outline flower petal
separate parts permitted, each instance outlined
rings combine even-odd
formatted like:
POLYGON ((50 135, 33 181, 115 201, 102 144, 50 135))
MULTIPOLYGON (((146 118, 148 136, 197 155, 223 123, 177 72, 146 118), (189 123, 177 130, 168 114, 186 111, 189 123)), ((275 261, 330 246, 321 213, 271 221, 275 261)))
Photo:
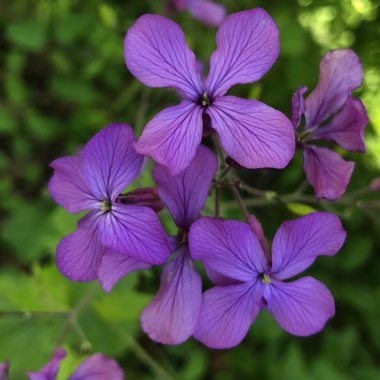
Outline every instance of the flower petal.
POLYGON ((57 348, 54 353, 53 357, 43 368, 36 372, 28 372, 26 373, 30 380, 55 380, 59 369, 60 362, 66 357, 66 353, 64 349, 60 348, 57 348))
POLYGON ((181 228, 189 228, 192 223, 198 218, 206 202, 210 186, 218 165, 216 157, 209 149, 201 145, 198 149, 196 155, 187 168, 175 176, 171 176, 169 170, 162 165, 158 165, 154 168, 152 176, 158 186, 159 197, 164 201, 173 217, 177 226, 181 228))
POLYGON ((208 268, 230 278, 246 282, 251 281, 258 273, 262 273, 266 267, 265 256, 259 241, 252 231, 247 223, 236 221, 223 221, 215 218, 203 217, 196 221, 191 227, 189 235, 190 252, 193 258, 199 260, 208 268))
POLYGON ((274 281, 270 284, 270 296, 267 302, 267 306, 268 310, 273 316, 279 325, 286 331, 291 334, 299 336, 306 336, 314 334, 323 329, 328 319, 334 316, 335 312, 334 300, 330 292, 325 285, 311 277, 305 277, 289 283, 274 281))
POLYGON ((277 26, 267 12, 259 8, 255 9, 236 13, 226 17, 220 26, 216 38, 217 50, 212 54, 210 62, 210 71, 206 85, 206 89, 212 97, 220 96, 225 94, 229 88, 237 84, 248 83, 254 82, 260 79, 271 67, 277 59, 279 52, 279 32, 277 26))
POLYGON ((172 87, 181 92, 189 99, 196 100, 202 93, 202 89, 200 76, 196 69, 196 61, 194 53, 189 49, 186 43, 185 37, 180 27, 172 21, 162 16, 148 14, 139 18, 129 30, 126 35, 124 43, 124 56, 127 67, 136 78, 149 87, 172 87))
POLYGON ((207 25, 212 26, 218 26, 222 22, 225 17, 226 12, 224 7, 218 4, 205 0, 188 0, 188 7, 192 15, 207 25))
POLYGON ((98 269, 104 250, 98 236, 96 214, 90 213, 79 220, 76 231, 65 237, 60 241, 57 247, 56 258, 57 265, 62 274, 68 278, 75 281, 85 281, 96 280, 98 269))
POLYGON ((93 194, 100 200, 115 200, 122 190, 134 180, 140 172, 143 162, 143 157, 136 152, 132 144, 135 140, 132 129, 128 124, 114 123, 105 128, 94 136, 85 146, 82 151, 81 155, 83 162, 83 168, 87 183, 93 194))
POLYGON ((244 167, 253 169, 270 167, 271 168, 283 168, 287 165, 294 154, 295 148, 295 134, 294 129, 290 121, 280 112, 260 102, 253 100, 248 100, 230 96, 216 98, 207 111, 212 121, 212 126, 218 133, 223 147, 232 158, 244 167))
POLYGON ((335 215, 324 212, 315 212, 305 216, 289 221, 282 223, 274 238, 272 248, 272 266, 271 273, 275 274, 276 278, 283 279, 289 278, 300 273, 310 266, 319 255, 330 256, 335 255, 341 248, 346 238, 346 234, 338 217, 335 215))
POLYGON ((48 184, 49 193, 56 203, 57 203, 66 209, 69 213, 76 213, 94 207, 97 201, 95 197, 90 192, 83 176, 83 170, 81 158, 74 156, 67 156, 55 160, 49 165, 54 169, 54 173, 48 184))
POLYGON ((112 207, 112 211, 99 218, 99 231, 102 244, 109 250, 130 256, 137 260, 152 264, 163 264, 170 255, 170 248, 167 236, 157 216, 153 210, 147 207, 115 204, 112 207))
POLYGON ((81 363, 79 365, 73 374, 69 378, 68 380, 103 380, 107 379, 118 380, 124 380, 124 375, 123 371, 116 361, 107 357, 100 353, 98 353, 88 357, 88 358, 81 363))
POLYGON ((165 109, 155 116, 146 126, 141 137, 135 145, 136 150, 142 154, 148 155, 158 163, 169 168, 171 175, 176 175, 187 167, 195 155, 202 138, 202 109, 197 105, 184 99, 179 105, 165 109))
POLYGON ((303 149, 304 163, 304 168, 307 179, 313 187, 318 199, 325 198, 331 200, 335 200, 342 196, 346 189, 350 180, 355 164, 351 161, 346 161, 337 153, 327 148, 314 146, 308 146, 303 149))
POLYGON ((192 335, 200 313, 201 305, 202 284, 200 276, 195 268, 188 252, 188 247, 181 247, 173 259, 167 263, 161 275, 161 280, 160 289, 150 304, 143 310, 140 318, 142 328, 152 340, 165 344, 179 344, 185 341, 192 335))
POLYGON ((313 128, 320 125, 324 121, 325 121, 342 107, 353 90, 361 86, 363 78, 363 70, 358 56, 350 49, 339 49, 330 51, 323 56, 320 63, 320 74, 318 85, 312 92, 305 101, 305 110, 306 127, 313 128))
POLYGON ((262 297, 261 286, 253 283, 244 283, 242 284, 211 288, 203 294, 202 308, 198 323, 194 333, 194 338, 200 341, 209 348, 224 349, 233 347, 239 344, 244 338, 260 310, 262 297))
POLYGON ((349 96, 346 102, 339 112, 333 118, 328 124, 316 130, 311 136, 313 140, 322 139, 333 141, 346 150, 351 151, 365 152, 364 135, 364 129, 368 123, 368 119, 365 108, 362 102, 358 99, 353 98, 349 96))
POLYGON ((138 270, 149 269, 151 265, 120 253, 107 250, 103 256, 99 267, 98 274, 98 279, 101 284, 103 288, 107 293, 111 291, 114 285, 121 279, 130 273, 138 270))
POLYGON ((297 128, 298 127, 303 113, 304 113, 305 109, 304 97, 305 91, 306 93, 308 89, 306 86, 302 86, 295 91, 292 97, 292 123, 295 128, 297 128))

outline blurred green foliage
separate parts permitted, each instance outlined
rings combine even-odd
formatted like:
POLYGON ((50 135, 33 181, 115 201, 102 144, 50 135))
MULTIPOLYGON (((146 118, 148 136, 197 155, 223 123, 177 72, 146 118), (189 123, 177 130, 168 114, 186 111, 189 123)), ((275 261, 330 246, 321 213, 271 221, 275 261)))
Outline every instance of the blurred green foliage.
MULTIPOLYGON (((336 299, 337 314, 321 334, 305 339, 290 336, 280 330, 267 313, 261 313, 242 345, 230 351, 211 351, 192 340, 178 347, 165 347, 149 341, 141 332, 138 325, 138 313, 151 298, 159 283, 159 270, 130 276, 119 283, 109 295, 104 294, 98 284, 71 283, 60 275, 54 264, 55 247, 60 238, 74 230, 78 217, 69 215, 48 198, 47 185, 51 172, 48 165, 54 158, 75 153, 94 133, 113 121, 125 121, 133 125, 138 136, 147 121, 161 109, 178 101, 175 93, 169 90, 145 88, 126 70, 123 59, 123 37, 129 26, 143 13, 164 13, 164 1, 142 1, 13 0, 0 3, 0 310, 13 310, 15 314, 0 315, 0 360, 11 360, 11 379, 22 379, 25 370, 36 370, 47 361, 56 344, 63 344, 70 354, 63 363, 60 379, 65 379, 84 354, 83 350, 91 343, 91 352, 101 351, 117 359, 125 369, 127 378, 148 379, 164 376, 157 364, 175 379, 200 379, 347 380, 352 379, 367 380, 380 379, 380 286, 379 282, 380 218, 374 210, 348 203, 337 206, 325 203, 317 206, 339 214, 349 234, 344 248, 336 258, 320 258, 309 272, 328 285, 336 299), (77 325, 67 324, 73 312, 77 313, 77 325)), ((282 52, 273 69, 257 84, 236 87, 232 92, 246 98, 259 98, 289 115, 291 92, 305 83, 311 90, 318 80, 318 67, 321 54, 331 48, 352 47, 362 59, 365 72, 365 84, 358 92, 366 104, 371 122, 366 132, 367 155, 346 154, 358 163, 348 193, 365 187, 380 171, 380 45, 379 0, 260 0, 218 0, 231 12, 261 6, 268 10, 280 27, 282 52)), ((283 171, 265 170, 241 172, 241 176, 253 186, 290 194, 303 183, 302 159, 298 153, 291 165, 283 171)), ((169 15, 185 29, 189 44, 206 65, 214 46, 215 31, 204 26, 185 13, 169 15)), ((312 208, 301 203, 293 202, 287 205, 249 208, 262 222, 270 237, 283 220, 310 212, 312 208)), ((227 191, 223 196, 222 216, 241 219, 241 213, 232 203, 227 191)), ((147 186, 152 183, 148 169, 136 186, 147 186)), ((173 223, 164 211, 162 219, 169 232, 174 232, 173 223)), ((210 198, 205 211, 212 212, 213 202, 210 198)))

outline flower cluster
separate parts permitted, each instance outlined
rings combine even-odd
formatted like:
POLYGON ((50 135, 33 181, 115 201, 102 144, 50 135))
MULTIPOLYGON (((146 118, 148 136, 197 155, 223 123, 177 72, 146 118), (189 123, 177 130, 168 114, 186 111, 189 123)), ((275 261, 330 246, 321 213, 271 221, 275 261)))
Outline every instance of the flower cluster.
MULTIPOLYGON (((117 380, 123 380, 124 376, 123 372, 117 362, 104 356, 103 354, 99 353, 90 356, 78 365, 73 374, 67 380, 104 380, 108 379, 117 380)), ((29 380, 56 380, 59 370, 59 364, 66 356, 65 350, 61 348, 57 348, 54 353, 52 359, 42 368, 36 372, 27 372, 27 376, 29 380)), ((0 363, 0 380, 8 380, 8 374, 9 366, 7 362, 0 363)))
MULTIPOLYGON (((140 138, 136 141, 131 127, 126 124, 111 124, 92 138, 77 155, 58 159, 51 164, 54 173, 48 187, 52 198, 70 213, 90 210, 78 223, 77 230, 61 240, 57 248, 57 266, 64 275, 74 281, 98 280, 106 292, 110 292, 115 283, 131 272, 163 264, 159 291, 141 313, 141 327, 152 340, 166 344, 180 344, 192 336, 211 348, 230 348, 240 343, 261 309, 267 309, 284 330, 294 335, 305 336, 319 332, 335 312, 334 299, 325 285, 311 277, 302 277, 290 282, 286 281, 306 270, 319 255, 332 256, 340 250, 346 235, 337 216, 323 212, 316 212, 282 224, 275 235, 271 250, 257 219, 245 212, 246 221, 222 220, 216 211, 215 217, 201 217, 211 189, 218 188, 226 166, 206 144, 211 133, 220 158, 248 169, 269 168, 282 169, 288 165, 298 147, 303 151, 306 175, 318 198, 336 199, 344 192, 353 170, 353 163, 345 161, 330 148, 312 145, 315 140, 333 141, 348 150, 364 152, 363 132, 368 120, 363 104, 350 94, 362 83, 362 70, 358 57, 349 49, 331 51, 322 58, 319 83, 307 99, 302 99, 307 87, 298 88, 292 99, 292 121, 279 111, 261 102, 225 95, 233 85, 257 82, 274 64, 279 54, 279 31, 273 19, 263 9, 254 9, 227 16, 221 23, 216 36, 217 50, 211 55, 209 75, 203 80, 194 54, 187 46, 184 34, 177 24, 159 15, 143 15, 127 32, 124 44, 125 62, 131 73, 147 87, 172 87, 182 98, 180 104, 162 110, 146 125, 140 138), (156 189, 127 190, 142 170, 145 155, 156 161, 152 174, 156 189), (168 236, 156 215, 164 206, 168 209, 178 230, 176 236, 168 236), (202 276, 195 261, 201 264, 208 278, 215 286, 202 293, 202 276), (298 130, 303 115, 305 120, 303 129, 298 130)), ((178 10, 188 6, 195 15, 202 6, 209 9, 209 17, 218 6, 208 1, 172 1, 178 10)), ((211 23, 216 25, 223 18, 221 13, 211 23)))

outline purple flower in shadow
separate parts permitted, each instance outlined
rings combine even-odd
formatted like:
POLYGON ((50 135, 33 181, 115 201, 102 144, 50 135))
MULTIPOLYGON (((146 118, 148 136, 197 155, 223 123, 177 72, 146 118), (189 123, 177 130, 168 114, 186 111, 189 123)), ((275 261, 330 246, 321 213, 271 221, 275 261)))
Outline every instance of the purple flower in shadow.
MULTIPOLYGON (((78 365, 73 374, 67 379, 70 380, 123 380, 124 376, 123 372, 117 362, 104 356, 103 354, 98 353, 90 356, 78 365)), ((59 370, 59 364, 66 356, 66 352, 61 348, 57 348, 54 353, 53 357, 43 368, 36 372, 27 372, 27 375, 30 380, 55 380, 59 370)))
POLYGON ((194 53, 187 46, 183 32, 177 24, 166 18, 156 15, 145 15, 139 18, 126 34, 124 46, 125 61, 128 68, 134 76, 147 86, 154 87, 171 87, 182 94, 183 99, 179 105, 163 110, 148 123, 135 146, 138 152, 152 157, 156 162, 169 168, 172 175, 176 175, 186 168, 194 157, 202 139, 204 118, 209 119, 212 128, 219 136, 222 146, 229 155, 242 166, 253 169, 266 167, 281 168, 286 166, 294 153, 295 145, 294 131, 291 122, 280 112, 258 101, 242 99, 234 96, 225 96, 228 89, 237 84, 254 82, 260 79, 270 68, 277 59, 279 52, 279 33, 276 25, 270 16, 260 8, 233 14, 225 18, 220 26, 216 36, 217 48, 211 57, 208 77, 203 85, 194 53))
POLYGON ((169 0, 169 7, 171 7, 178 11, 182 11, 187 8, 194 17, 209 26, 218 26, 222 22, 225 17, 225 8, 221 5, 217 4, 212 1, 206 0, 169 0))
POLYGON ((49 193, 55 201, 69 212, 76 213, 85 210, 92 210, 79 221, 76 231, 61 240, 57 248, 56 262, 61 272, 70 279, 78 281, 87 281, 96 279, 101 260, 107 250, 118 252, 123 255, 152 264, 163 264, 170 254, 170 247, 166 234, 155 213, 151 208, 142 206, 128 205, 118 202, 118 196, 139 174, 143 161, 143 157, 135 151, 132 144, 135 140, 131 127, 125 124, 111 124, 92 138, 84 147, 78 156, 63 157, 52 162, 54 173, 49 183, 49 193))
POLYGON ((298 141, 303 150, 304 162, 304 169, 308 180, 313 187, 318 199, 323 198, 334 200, 340 197, 345 191, 354 169, 354 162, 343 160, 339 154, 328 148, 310 144, 317 140, 325 140, 334 142, 347 151, 365 152, 364 139, 364 130, 368 122, 366 111, 361 101, 351 96, 352 91, 361 86, 363 74, 361 64, 356 54, 350 49, 331 50, 323 56, 320 65, 320 78, 317 86, 304 101, 303 95, 307 90, 306 86, 299 88, 294 94, 292 100, 292 123, 297 129, 303 114, 305 118, 305 126, 298 136, 298 141))
POLYGON ((9 365, 8 361, 5 361, 0 363, 0 380, 8 380, 8 375, 9 365))
POLYGON ((323 284, 311 277, 303 277, 291 282, 283 281, 297 275, 309 267, 319 255, 335 255, 342 246, 346 235, 338 218, 334 215, 322 212, 316 212, 295 220, 282 223, 274 238, 271 263, 268 263, 260 241, 249 224, 238 221, 223 221, 212 218, 201 218, 192 225, 189 236, 190 248, 193 258, 199 260, 208 268, 221 276, 221 284, 214 275, 211 279, 218 285, 204 292, 201 314, 193 336, 211 348, 228 348, 238 345, 242 340, 261 309, 266 308, 284 330, 294 335, 305 336, 319 332, 335 313, 334 301, 330 292, 323 284))
MULTIPOLYGON (((179 230, 178 235, 172 239, 172 256, 166 264, 161 275, 160 289, 149 305, 142 312, 140 318, 142 328, 152 340, 166 344, 180 344, 192 335, 200 313, 202 292, 202 285, 200 276, 195 268, 188 245, 187 236, 190 226, 198 219, 206 201, 211 183, 217 169, 217 160, 214 154, 205 146, 201 145, 190 165, 178 175, 172 176, 166 167, 157 164, 153 171, 153 177, 158 187, 158 194, 168 208, 179 230)), ((108 252, 104 257, 99 272, 100 280, 108 292, 120 278, 135 270, 147 268, 147 264, 143 262, 132 262, 124 256, 108 252)))

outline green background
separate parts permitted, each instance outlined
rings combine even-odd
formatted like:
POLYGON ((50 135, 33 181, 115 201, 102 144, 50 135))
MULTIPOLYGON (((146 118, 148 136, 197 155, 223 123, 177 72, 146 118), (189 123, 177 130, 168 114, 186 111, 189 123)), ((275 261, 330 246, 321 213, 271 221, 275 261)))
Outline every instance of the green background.
MULTIPOLYGON (((25 370, 36 370, 47 362, 56 344, 62 344, 69 353, 58 378, 63 379, 87 353, 100 351, 118 360, 129 379, 173 378, 178 379, 266 379, 317 380, 380 379, 380 260, 380 219, 378 195, 362 192, 375 176, 380 176, 380 39, 379 2, 374 0, 311 0, 285 1, 219 0, 231 12, 262 6, 268 11, 279 26, 281 38, 281 54, 273 68, 259 83, 235 87, 231 93, 247 98, 257 98, 289 115, 291 94, 304 83, 311 89, 317 84, 320 55, 332 48, 351 47, 362 58, 365 74, 364 86, 355 93, 365 102, 371 122, 366 131, 366 155, 341 153, 358 163, 346 195, 341 202, 304 205, 299 202, 284 204, 265 202, 249 209, 260 219, 269 238, 282 222, 316 209, 328 210, 340 216, 348 233, 346 244, 336 257, 319 259, 307 273, 323 281, 335 295, 337 314, 320 334, 309 338, 294 337, 283 332, 266 312, 262 312, 241 345, 229 351, 209 350, 192 339, 178 347, 167 347, 153 343, 139 330, 138 317, 140 311, 159 287, 159 270, 134 274, 121 281, 108 296, 104 294, 97 283, 83 284, 71 282, 60 275, 54 264, 54 252, 59 239, 74 230, 78 216, 69 215, 49 198, 46 185, 52 172, 48 165, 55 158, 74 153, 97 131, 114 121, 124 121, 134 126, 138 136, 145 123, 160 110, 179 101, 171 90, 145 88, 126 69, 123 57, 123 40, 126 30, 142 13, 163 13, 164 2, 156 0, 101 1, 49 0, 14 0, 0 2, 0 359, 11 360, 11 379, 22 379, 25 370)), ((243 171, 239 173, 250 185, 288 195, 301 187, 308 196, 312 194, 310 186, 303 186, 302 156, 298 152, 290 166, 282 171, 269 170, 243 171)), ((170 15, 185 31, 189 45, 206 65, 214 47, 215 30, 202 25, 187 12, 170 15)), ((222 193, 222 216, 230 218, 243 219, 229 192, 222 193)), ((147 170, 135 186, 148 186, 153 183, 147 170)), ((174 232, 172 222, 165 211, 161 217, 169 232, 174 232)), ((213 211, 211 198, 206 212, 213 211)))

